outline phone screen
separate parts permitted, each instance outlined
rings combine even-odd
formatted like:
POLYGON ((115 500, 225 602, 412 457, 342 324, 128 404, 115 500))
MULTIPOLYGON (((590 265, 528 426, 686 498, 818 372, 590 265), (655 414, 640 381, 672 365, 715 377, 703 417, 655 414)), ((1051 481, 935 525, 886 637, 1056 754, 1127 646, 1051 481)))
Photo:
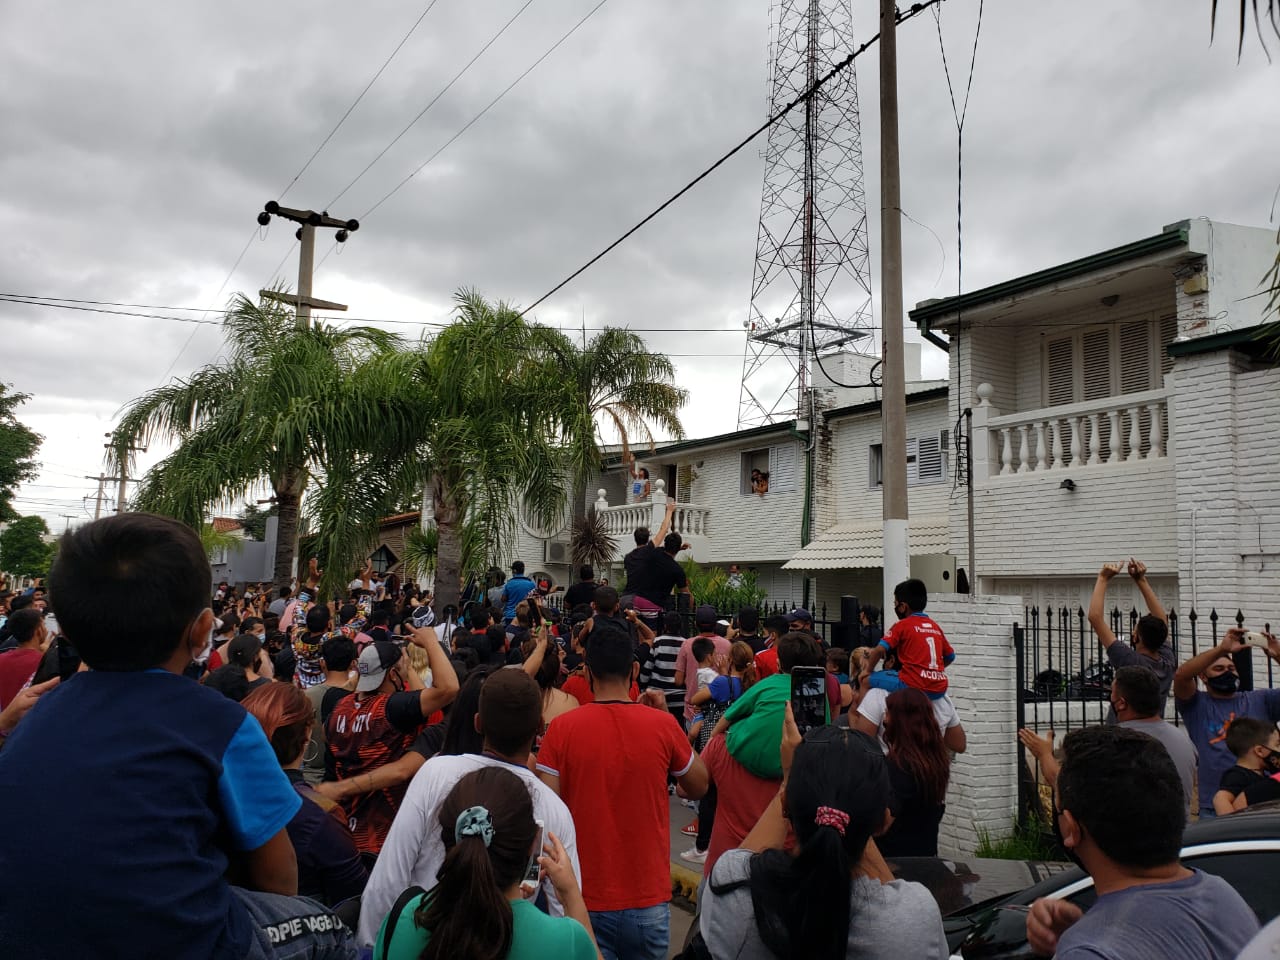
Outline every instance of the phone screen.
POLYGON ((536 820, 537 829, 536 842, 534 849, 521 882, 522 891, 527 895, 532 895, 539 883, 541 870, 538 858, 542 855, 545 841, 544 824, 542 820, 536 820))
POLYGON ((791 701, 794 718, 801 736, 814 727, 824 725, 826 721, 826 705, 825 670, 821 667, 811 667, 797 666, 791 671, 791 701))

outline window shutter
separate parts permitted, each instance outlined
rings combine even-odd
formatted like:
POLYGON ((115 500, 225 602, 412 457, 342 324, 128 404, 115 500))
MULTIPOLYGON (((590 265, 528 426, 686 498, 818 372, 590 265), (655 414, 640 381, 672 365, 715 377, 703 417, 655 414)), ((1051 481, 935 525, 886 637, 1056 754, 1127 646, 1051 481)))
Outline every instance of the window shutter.
POLYGON ((791 443, 774 446, 770 448, 769 461, 769 488, 771 492, 793 492, 796 488, 796 445, 791 443))
POLYGON ((916 441, 917 447, 916 468, 917 482, 922 483, 940 482, 944 475, 944 463, 940 438, 936 436, 922 437, 916 441))
POLYGON ((883 483, 883 457, 881 444, 871 444, 869 448, 868 460, 869 464, 869 486, 874 487, 881 487, 883 483))
POLYGON ((1074 401, 1074 358, 1073 339, 1068 337, 1048 341, 1046 350, 1048 371, 1046 404, 1050 406, 1068 404, 1074 401))
POLYGON ((906 457, 907 479, 908 485, 913 485, 919 482, 919 443, 917 438, 908 438, 906 445, 906 457))
POLYGON ((1120 394, 1142 392, 1152 389, 1152 327, 1148 320, 1141 320, 1119 324, 1119 368, 1120 394))
POLYGON ((1111 333, 1110 328, 1099 328, 1085 332, 1081 338, 1082 350, 1082 400, 1086 401, 1105 398, 1113 395, 1111 333))

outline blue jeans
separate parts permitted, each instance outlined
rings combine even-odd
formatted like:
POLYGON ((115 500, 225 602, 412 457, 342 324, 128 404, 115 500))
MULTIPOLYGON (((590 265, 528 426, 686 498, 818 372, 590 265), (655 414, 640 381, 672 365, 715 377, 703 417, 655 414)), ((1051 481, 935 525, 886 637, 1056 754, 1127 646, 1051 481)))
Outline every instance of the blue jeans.
POLYGON ((357 953, 354 933, 327 907, 312 899, 259 892, 231 886, 232 892, 247 910, 256 929, 256 940, 244 960, 355 960, 357 953))
POLYGON ((670 926, 670 903, 663 903, 651 907, 602 912, 590 912, 591 923, 601 952, 605 960, 665 960, 669 952, 670 926))

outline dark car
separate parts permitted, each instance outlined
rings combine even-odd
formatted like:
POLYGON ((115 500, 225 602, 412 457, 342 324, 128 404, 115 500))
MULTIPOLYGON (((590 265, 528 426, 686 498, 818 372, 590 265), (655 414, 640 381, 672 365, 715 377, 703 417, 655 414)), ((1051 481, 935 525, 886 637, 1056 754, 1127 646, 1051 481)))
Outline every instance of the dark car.
MULTIPOLYGON (((1036 956, 1026 941, 1026 914, 1031 904, 1041 896, 1067 900, 1085 910, 1097 899, 1092 878, 1078 868, 1058 865, 1013 863, 1031 873, 1049 874, 1016 893, 981 900, 980 895, 962 898, 957 908, 956 889, 963 889, 968 873, 976 886, 982 869, 993 861, 948 862, 953 875, 948 879, 924 866, 925 861, 890 861, 890 865, 905 878, 925 883, 938 901, 944 915, 944 925, 952 955, 967 960, 1019 960, 1036 956), (965 873, 956 877, 957 868, 965 873)), ((1280 800, 1220 818, 1190 825, 1186 830, 1181 857, 1183 865, 1222 877, 1243 897, 1264 925, 1280 914, 1280 808, 1280 800)))

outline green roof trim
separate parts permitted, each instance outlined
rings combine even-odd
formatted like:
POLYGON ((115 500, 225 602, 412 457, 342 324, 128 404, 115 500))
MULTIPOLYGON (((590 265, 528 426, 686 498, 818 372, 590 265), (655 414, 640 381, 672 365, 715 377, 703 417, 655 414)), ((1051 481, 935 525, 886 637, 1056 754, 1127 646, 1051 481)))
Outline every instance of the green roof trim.
POLYGON ((1269 334, 1280 340, 1280 321, 1278 321, 1170 343, 1167 348, 1168 354, 1172 357, 1190 356, 1236 348, 1249 355, 1257 357, 1265 354, 1272 347, 1267 338, 1269 334))
MULTIPOLYGON (((871 411, 880 408, 882 400, 872 400, 824 411, 822 415, 825 419, 829 419, 852 414, 871 411)), ((949 383, 940 386, 906 395, 905 400, 908 405, 917 402, 931 401, 947 397, 949 390, 949 383)))
POLYGON ((1189 231, 1181 223, 1173 228, 1134 242, 958 296, 925 303, 910 311, 908 316, 923 331, 928 331, 931 321, 965 310, 1047 286, 1051 284, 1126 263, 1138 258, 1187 246, 1189 231))

